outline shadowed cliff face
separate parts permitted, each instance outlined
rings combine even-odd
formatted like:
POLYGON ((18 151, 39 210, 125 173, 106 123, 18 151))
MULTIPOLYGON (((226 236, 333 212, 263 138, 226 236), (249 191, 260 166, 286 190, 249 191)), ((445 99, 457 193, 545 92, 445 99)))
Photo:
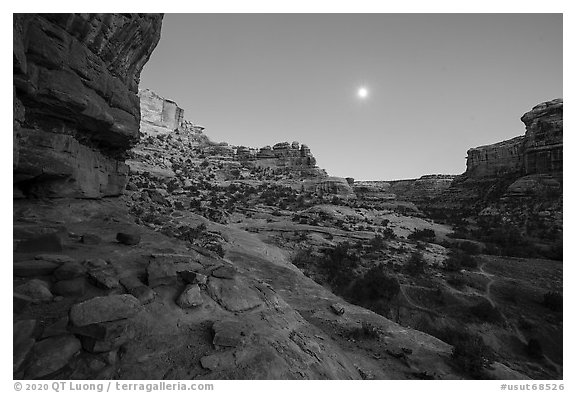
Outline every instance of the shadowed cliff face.
POLYGON ((137 142, 140 117, 139 100, 137 94, 140 72, 159 40, 162 15, 121 14, 15 14, 14 19, 13 63, 14 67, 14 170, 15 196, 29 194, 50 197, 69 197, 96 198, 120 194, 124 187, 128 170, 123 161, 125 151, 137 142))

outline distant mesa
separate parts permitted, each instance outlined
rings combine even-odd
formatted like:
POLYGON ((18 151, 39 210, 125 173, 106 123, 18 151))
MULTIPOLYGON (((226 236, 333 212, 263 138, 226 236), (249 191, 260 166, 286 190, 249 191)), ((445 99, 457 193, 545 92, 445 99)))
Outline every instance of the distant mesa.
MULTIPOLYGON (((210 140, 204 133, 203 127, 185 119, 185 111, 173 100, 162 97, 149 89, 140 89, 139 94, 141 106, 141 113, 140 132, 144 138, 171 135, 180 139, 188 149, 179 153, 184 156, 213 157, 223 161, 236 162, 242 162, 244 166, 250 168, 267 169, 275 171, 288 171, 299 177, 306 178, 323 178, 327 176, 326 172, 316 166, 316 160, 308 146, 295 141, 291 142, 280 142, 273 145, 257 148, 242 146, 232 146, 225 142, 217 143, 210 140)), ((131 159, 127 161, 132 171, 141 172, 147 171, 160 176, 172 176, 170 165, 166 164, 166 168, 156 168, 143 164, 142 160, 131 159)), ((133 151, 137 152, 141 150, 142 143, 133 151)), ((147 154, 154 153, 152 148, 147 154)))

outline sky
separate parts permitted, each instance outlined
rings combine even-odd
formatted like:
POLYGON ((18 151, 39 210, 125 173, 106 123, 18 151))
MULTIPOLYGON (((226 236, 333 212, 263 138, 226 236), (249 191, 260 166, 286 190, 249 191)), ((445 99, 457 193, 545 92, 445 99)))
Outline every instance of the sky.
POLYGON ((524 134, 525 128, 519 117, 541 102, 562 97, 562 14, 165 14, 161 39, 141 75, 140 88, 149 88, 164 97, 174 100, 185 112, 184 118, 207 128, 205 132, 213 141, 255 147, 295 141, 307 144, 316 158, 318 166, 327 170, 330 175, 365 180, 388 180, 416 178, 426 174, 459 174, 465 172, 466 152, 469 148, 494 143, 524 134), (363 86, 368 95, 362 99, 357 93, 363 86))

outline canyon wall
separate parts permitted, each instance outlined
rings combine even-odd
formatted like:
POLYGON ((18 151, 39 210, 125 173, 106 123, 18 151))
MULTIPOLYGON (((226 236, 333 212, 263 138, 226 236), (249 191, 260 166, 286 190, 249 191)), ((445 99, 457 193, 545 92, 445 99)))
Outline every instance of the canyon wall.
POLYGON ((124 161, 126 151, 139 140, 140 110, 138 88, 140 73, 160 38, 162 15, 156 14, 13 14, 13 104, 14 110, 13 147, 14 197, 26 196, 95 198, 117 195, 123 191, 128 171, 124 161))
POLYGON ((473 177, 484 177, 501 176, 509 174, 520 173, 523 167, 524 139, 523 135, 515 138, 494 144, 472 148, 467 151, 467 168, 466 175, 473 177))

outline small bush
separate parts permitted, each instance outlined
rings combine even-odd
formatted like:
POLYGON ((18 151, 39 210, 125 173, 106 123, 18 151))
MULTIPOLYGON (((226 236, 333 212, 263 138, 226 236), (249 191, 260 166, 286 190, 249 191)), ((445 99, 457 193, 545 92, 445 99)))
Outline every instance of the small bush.
POLYGON ((407 263, 405 267, 407 273, 412 276, 418 276, 424 273, 424 269, 425 263, 422 253, 418 252, 413 252, 407 263))
POLYGON ((386 244, 384 240, 384 237, 378 234, 376 234, 369 242, 370 249, 373 251, 378 251, 382 250, 386 248, 386 244))
POLYGON ((454 288, 458 289, 462 289, 465 286, 466 282, 461 275, 452 275, 447 278, 447 283, 454 288))
POLYGON ((433 241, 435 238, 435 232, 431 229, 423 229, 419 230, 416 230, 407 237, 407 238, 412 240, 429 241, 433 241))
POLYGON ((477 268, 477 262, 476 258, 471 255, 459 250, 451 250, 448 258, 445 263, 445 269, 449 271, 458 271, 463 268, 467 268, 472 269, 477 268))
POLYGON ((310 249, 300 249, 292 258, 292 263, 296 266, 300 268, 305 267, 307 267, 316 262, 316 258, 313 257, 310 249))
POLYGON ((380 230, 380 234, 383 238, 387 240, 396 239, 397 237, 393 230, 391 228, 385 227, 387 228, 381 228, 380 230))
POLYGON ((365 304, 381 300, 388 302, 394 298, 398 294, 400 287, 398 280, 395 276, 391 276, 386 274, 381 266, 377 265, 369 270, 360 278, 355 281, 350 290, 350 297, 359 304, 365 304))
POLYGON ((457 368, 475 378, 484 378, 483 369, 491 363, 493 362, 494 356, 490 348, 485 345, 481 337, 470 334, 461 334, 454 338, 453 346, 454 346, 451 356, 457 368))

